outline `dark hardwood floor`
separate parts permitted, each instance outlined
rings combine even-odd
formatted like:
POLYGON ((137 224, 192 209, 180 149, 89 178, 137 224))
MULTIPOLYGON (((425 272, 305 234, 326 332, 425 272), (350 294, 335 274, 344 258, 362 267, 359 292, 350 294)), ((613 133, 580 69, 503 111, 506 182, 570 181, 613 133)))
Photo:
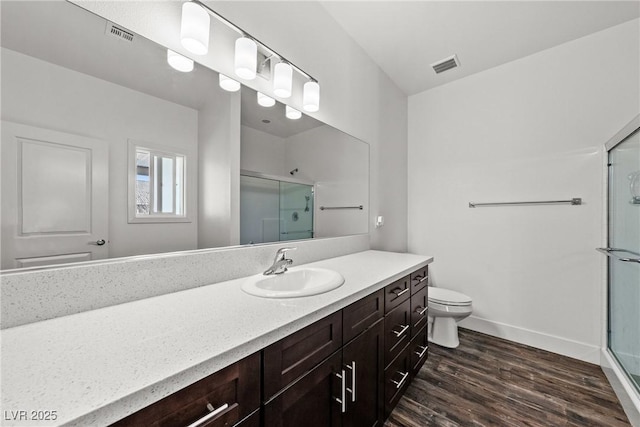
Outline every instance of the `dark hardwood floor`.
POLYGON ((552 353, 460 328, 460 346, 453 350, 431 345, 429 349, 429 358, 385 424, 386 427, 467 426, 581 426, 630 426, 627 418, 606 378, 598 366, 552 353))

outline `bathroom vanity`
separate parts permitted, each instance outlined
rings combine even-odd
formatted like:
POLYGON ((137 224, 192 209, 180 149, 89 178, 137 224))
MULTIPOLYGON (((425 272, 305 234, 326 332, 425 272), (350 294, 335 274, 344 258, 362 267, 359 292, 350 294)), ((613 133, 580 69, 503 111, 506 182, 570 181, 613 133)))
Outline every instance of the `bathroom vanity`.
POLYGON ((329 268, 345 276, 344 286, 326 293, 305 298, 271 299, 257 297, 241 292, 242 278, 3 330, 3 407, 4 411, 41 407, 56 411, 57 420, 40 425, 188 425, 205 418, 201 425, 275 426, 280 425, 381 425, 427 357, 426 317, 427 269, 432 257, 374 251, 366 251, 306 264, 310 267, 329 268))
POLYGON ((228 367, 118 422, 114 426, 143 425, 147 426, 194 425, 224 426, 229 425, 252 426, 373 426, 380 425, 393 409, 427 357, 428 350, 426 330, 427 314, 428 267, 424 266, 384 287, 239 361, 228 367))

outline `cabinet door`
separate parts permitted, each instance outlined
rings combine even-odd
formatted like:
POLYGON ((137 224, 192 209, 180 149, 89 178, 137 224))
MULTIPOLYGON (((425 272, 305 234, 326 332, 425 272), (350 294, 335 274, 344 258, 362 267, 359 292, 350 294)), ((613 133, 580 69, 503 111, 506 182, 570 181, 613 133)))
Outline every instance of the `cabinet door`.
POLYGON ((383 422, 384 389, 383 391, 384 371, 383 355, 384 351, 384 323, 381 318, 377 323, 360 335, 353 341, 343 348, 343 363, 346 369, 348 390, 347 397, 347 411, 344 415, 343 421, 345 427, 364 427, 381 426, 383 422))
POLYGON ((412 336, 414 335, 427 324, 428 310, 428 287, 425 286, 415 294, 411 296, 411 322, 412 336))
POLYGON ((410 300, 406 299, 402 304, 386 315, 385 320, 385 364, 388 365, 406 346, 409 342, 410 338, 410 326, 411 322, 410 309, 410 300))
POLYGON ((385 371, 385 417, 388 417, 406 390, 410 382, 411 368, 410 352, 405 350, 395 359, 385 371))
POLYGON ((260 354, 256 353, 193 384, 113 424, 118 427, 133 426, 158 427, 182 425, 187 425, 207 417, 208 422, 203 422, 203 426, 211 427, 216 426, 232 426, 258 408, 260 403, 260 354), (211 414, 216 411, 216 415, 211 414))
POLYGON ((388 313, 395 308, 407 300, 410 295, 410 276, 406 276, 385 287, 385 313, 388 313))
POLYGON ((264 349, 264 399, 268 400, 290 383, 303 375, 342 346, 342 312, 339 311, 300 330, 290 335, 264 349))
POLYGON ((347 397, 346 383, 343 387, 343 378, 339 378, 338 375, 342 376, 343 368, 341 361, 341 352, 337 352, 265 404, 264 409, 264 425, 270 427, 332 427, 341 426, 342 404, 337 401, 347 397))
POLYGON ((411 288, 411 295, 415 294, 419 290, 428 285, 428 267, 426 266, 421 268, 410 274, 411 288))
POLYGON ((384 290, 382 289, 372 294, 363 298, 343 309, 343 342, 347 343, 384 316, 384 290))
POLYGON ((428 347, 427 328, 425 327, 419 332, 412 338, 409 348, 411 360, 411 378, 413 378, 417 375, 428 356, 428 347))

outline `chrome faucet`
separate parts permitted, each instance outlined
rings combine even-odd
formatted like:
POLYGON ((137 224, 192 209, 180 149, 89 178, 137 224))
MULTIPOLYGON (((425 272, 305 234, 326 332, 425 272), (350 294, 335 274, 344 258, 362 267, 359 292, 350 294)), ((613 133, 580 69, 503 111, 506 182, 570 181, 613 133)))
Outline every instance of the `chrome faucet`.
POLYGON ((285 255, 287 251, 291 251, 297 249, 294 247, 286 247, 278 249, 273 263, 268 269, 263 272, 264 275, 281 274, 287 271, 288 266, 292 265, 293 261, 292 259, 287 259, 285 255))

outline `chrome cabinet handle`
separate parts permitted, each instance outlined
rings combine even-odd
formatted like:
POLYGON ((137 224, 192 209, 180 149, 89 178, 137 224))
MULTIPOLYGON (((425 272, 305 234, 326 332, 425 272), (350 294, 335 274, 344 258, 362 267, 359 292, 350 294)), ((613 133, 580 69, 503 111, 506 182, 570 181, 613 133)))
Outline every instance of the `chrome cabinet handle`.
POLYGON ((351 370, 351 384, 352 382, 351 388, 347 388, 346 390, 349 391, 352 397, 352 402, 356 402, 356 362, 352 360, 351 365, 347 365, 347 368, 351 370))
POLYGON ((346 413, 346 374, 344 369, 342 369, 340 374, 336 373, 335 376, 341 379, 341 398, 338 398, 334 397, 335 401, 341 404, 341 411, 342 413, 346 413))
POLYGON ((402 377, 400 381, 391 380, 392 383, 396 384, 396 389, 400 389, 406 380, 409 374, 409 372, 403 373, 399 371, 397 372, 402 375, 402 377))
POLYGON ((394 293, 398 297, 404 294, 409 291, 409 289, 408 287, 403 290, 400 288, 396 288, 390 292, 394 293))
POLYGON ((102 246, 106 244, 106 241, 104 239, 100 239, 94 242, 89 242, 89 244, 93 244, 98 246, 102 246))
POLYGON ((428 310, 428 306, 423 308, 419 306, 418 306, 415 311, 417 313, 421 316, 423 316, 428 310))
POLYGON ((396 336, 398 338, 400 337, 408 330, 409 326, 410 325, 399 325, 401 326, 401 330, 399 331, 392 330, 392 331, 396 336))
POLYGON ((208 402, 207 407, 211 412, 194 422, 188 425, 187 427, 197 427, 201 425, 214 418, 230 406, 226 403, 216 409, 208 402))
POLYGON ((420 276, 415 276, 413 280, 415 280, 419 278, 418 283, 421 283, 428 279, 428 277, 426 274, 424 277, 420 276))
POLYGON ((421 351, 415 351, 414 353, 421 359, 428 350, 428 346, 418 346, 418 348, 422 348, 421 351))

